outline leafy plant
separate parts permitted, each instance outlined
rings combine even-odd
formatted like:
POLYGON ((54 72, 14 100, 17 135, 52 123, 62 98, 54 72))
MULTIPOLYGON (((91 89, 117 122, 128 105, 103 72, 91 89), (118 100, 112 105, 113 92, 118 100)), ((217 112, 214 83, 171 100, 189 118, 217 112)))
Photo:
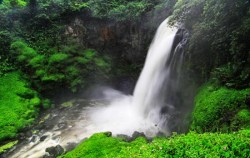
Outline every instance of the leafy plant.
POLYGON ((250 156, 250 130, 244 130, 234 133, 227 134, 211 133, 198 134, 194 132, 187 133, 189 134, 174 135, 168 138, 156 138, 151 142, 148 143, 145 139, 140 137, 133 141, 128 143, 123 141, 118 138, 110 137, 110 133, 103 133, 95 134, 85 141, 80 144, 73 150, 60 157, 61 158, 73 158, 84 157, 88 158, 101 157, 99 158, 110 157, 124 158, 131 157, 141 158, 148 157, 146 158, 164 157, 168 158, 177 157, 191 157, 189 158, 202 157, 246 157, 250 156))
POLYGON ((101 57, 96 51, 89 49, 83 51, 75 47, 63 47, 62 50, 63 53, 55 51, 55 49, 51 49, 46 53, 42 54, 30 47, 25 43, 21 41, 17 41, 11 44, 11 52, 16 55, 16 59, 18 62, 18 66, 32 78, 34 86, 41 91, 46 90, 50 90, 58 88, 64 86, 65 88, 69 88, 72 92, 76 92, 79 87, 83 87, 86 83, 86 79, 88 79, 95 73, 103 75, 107 74, 110 70, 111 65, 107 57, 101 57))
POLYGON ((203 86, 199 92, 195 99, 195 107, 193 113, 193 119, 191 129, 200 132, 224 131, 236 130, 244 127, 249 125, 249 122, 245 121, 245 125, 243 120, 242 123, 237 124, 238 126, 234 123, 236 117, 238 116, 237 112, 241 110, 246 108, 245 102, 246 96, 250 93, 250 89, 241 90, 241 91, 221 87, 215 88, 217 87, 211 84, 206 84, 208 85, 203 86), (234 124, 234 128, 230 128, 233 124, 234 124))

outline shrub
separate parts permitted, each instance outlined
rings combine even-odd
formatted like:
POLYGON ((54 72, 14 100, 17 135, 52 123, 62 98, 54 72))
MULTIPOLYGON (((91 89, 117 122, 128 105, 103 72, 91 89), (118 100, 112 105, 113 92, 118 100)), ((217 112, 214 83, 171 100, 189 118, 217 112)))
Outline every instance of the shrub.
POLYGON ((216 88, 213 84, 207 84, 202 87, 199 92, 195 99, 195 106, 194 110, 192 114, 193 118, 191 129, 201 132, 212 131, 221 131, 226 130, 224 131, 231 130, 240 129, 243 125, 241 124, 233 129, 230 129, 231 124, 233 124, 235 115, 242 109, 246 108, 245 101, 246 95, 250 93, 250 89, 241 90, 226 89, 228 88, 220 87, 216 88))
POLYGON ((56 64, 62 62, 64 62, 68 57, 68 55, 63 53, 58 53, 51 55, 49 59, 49 64, 56 64))
POLYGON ((111 66, 109 58, 105 56, 103 57, 95 51, 91 49, 87 49, 83 51, 79 48, 74 46, 69 47, 65 46, 61 50, 66 53, 57 52, 53 47, 44 54, 40 54, 40 52, 35 50, 22 41, 17 41, 11 44, 11 52, 15 57, 18 64, 17 65, 32 78, 32 82, 34 87, 41 91, 51 91, 63 86, 69 89, 73 92, 76 92, 79 87, 83 87, 87 84, 86 80, 91 81, 90 77, 93 77, 93 74, 98 74, 101 76, 105 76, 110 70, 111 66))
POLYGON ((11 50, 14 52, 12 53, 17 55, 17 58, 18 62, 25 63, 33 58, 37 56, 37 52, 22 41, 17 41, 11 44, 11 50))

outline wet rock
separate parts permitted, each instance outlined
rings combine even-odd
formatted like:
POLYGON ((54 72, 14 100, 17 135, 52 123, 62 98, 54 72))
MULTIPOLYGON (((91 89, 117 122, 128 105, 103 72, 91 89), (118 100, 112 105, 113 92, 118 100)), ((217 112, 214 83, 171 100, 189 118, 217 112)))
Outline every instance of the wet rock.
POLYGON ((69 102, 65 102, 61 104, 61 106, 66 108, 69 107, 73 107, 74 106, 74 102, 76 101, 67 101, 69 102))
POLYGON ((30 142, 36 142, 38 140, 38 136, 37 135, 33 135, 30 140, 30 142))
POLYGON ((77 143, 67 143, 66 150, 66 151, 70 151, 74 149, 77 145, 77 143))
POLYGON ((128 142, 132 141, 132 137, 131 137, 127 135, 122 134, 118 134, 116 137, 121 139, 127 142, 128 142))
POLYGON ((104 133, 107 137, 111 137, 112 136, 112 132, 106 132, 104 133))
POLYGON ((40 140, 41 142, 45 140, 48 136, 49 135, 45 135, 41 137, 40 140))
POLYGON ((54 156, 46 155, 44 155, 43 158, 54 158, 54 156))
MULTIPOLYGON (((24 140, 25 138, 25 134, 23 133, 19 133, 19 138, 20 140, 24 140)), ((1 158, 1 157, 0 156, 0 158, 1 158)))
POLYGON ((32 136, 32 132, 31 131, 27 131, 25 134, 26 137, 31 137, 32 136))
POLYGON ((132 136, 132 140, 134 140, 139 137, 145 137, 146 138, 145 134, 142 132, 135 131, 132 136))
POLYGON ((46 156, 50 156, 45 158, 51 158, 52 155, 53 158, 61 155, 64 153, 64 149, 59 145, 58 145, 54 147, 45 148, 47 149, 45 150, 48 154, 49 152, 49 155, 44 155, 46 156))
POLYGON ((62 122, 58 124, 57 123, 57 127, 60 129, 65 129, 67 127, 67 123, 66 122, 62 122))

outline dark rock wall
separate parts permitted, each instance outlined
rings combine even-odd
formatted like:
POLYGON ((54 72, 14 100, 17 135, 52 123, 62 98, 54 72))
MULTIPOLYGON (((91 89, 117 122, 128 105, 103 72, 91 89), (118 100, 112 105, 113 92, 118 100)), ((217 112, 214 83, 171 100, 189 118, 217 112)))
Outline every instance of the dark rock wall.
POLYGON ((156 15, 151 13, 142 17, 137 20, 118 21, 107 19, 100 19, 89 16, 78 15, 68 21, 70 22, 65 26, 65 32, 66 37, 72 37, 76 39, 82 45, 87 48, 92 48, 97 50, 102 53, 106 53, 116 58, 121 58, 131 63, 144 63, 148 48, 153 38, 155 32, 158 26, 167 16, 167 14, 163 13, 162 14, 158 13, 156 15))

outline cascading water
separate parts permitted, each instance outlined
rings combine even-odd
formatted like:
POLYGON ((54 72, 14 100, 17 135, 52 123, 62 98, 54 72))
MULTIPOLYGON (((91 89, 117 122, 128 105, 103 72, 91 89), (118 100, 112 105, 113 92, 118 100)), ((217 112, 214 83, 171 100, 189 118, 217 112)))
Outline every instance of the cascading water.
MULTIPOLYGON (((176 86, 177 82, 173 85, 173 80, 177 79, 178 74, 176 68, 179 69, 182 61, 182 59, 176 58, 177 51, 172 50, 177 28, 168 26, 168 18, 166 20, 162 22, 157 31, 154 39, 149 49, 145 64, 135 88, 133 96, 120 95, 107 107, 100 108, 93 110, 91 118, 98 129, 98 131, 111 131, 115 134, 121 134, 132 135, 134 131, 142 132, 148 137, 154 136, 160 132, 168 136, 169 132, 167 128, 168 120, 171 115, 170 113, 174 111, 174 103, 168 95, 173 96, 170 94, 175 92, 175 88, 170 86, 176 86), (170 63, 168 66, 165 64, 170 63)), ((109 95, 108 91, 107 95, 109 95)))
POLYGON ((133 96, 124 95, 121 92, 109 89, 103 92, 109 104, 100 103, 103 101, 94 101, 94 105, 92 105, 92 101, 86 102, 81 106, 74 108, 76 116, 74 117, 73 111, 64 111, 66 116, 62 117, 60 121, 65 121, 65 124, 71 124, 61 129, 59 128, 57 123, 51 128, 35 135, 38 141, 32 142, 32 137, 26 141, 29 143, 21 144, 19 148, 8 156, 6 157, 21 158, 37 158, 45 156, 45 147, 60 145, 65 148, 66 148, 69 143, 78 143, 83 139, 97 132, 111 131, 114 135, 123 134, 131 136, 135 131, 142 132, 148 137, 152 137, 158 134, 159 132, 168 135, 170 131, 168 129, 171 124, 171 118, 176 112, 175 108, 178 94, 179 74, 183 57, 183 53, 180 53, 182 49, 182 45, 180 42, 175 48, 175 37, 177 32, 177 28, 168 26, 166 19, 159 27, 148 52, 145 64, 135 88, 133 96), (46 136, 45 140, 39 141, 43 136, 46 136), (73 118, 67 119, 68 115, 73 118))
POLYGON ((154 39, 149 49, 145 64, 134 91, 133 104, 138 107, 141 112, 146 116, 148 115, 150 111, 154 110, 163 104, 161 91, 164 84, 167 80, 168 75, 169 71, 169 68, 166 68, 166 63, 169 57, 171 52, 174 39, 177 29, 173 27, 169 27, 167 23, 168 19, 162 22, 158 29, 154 39))

